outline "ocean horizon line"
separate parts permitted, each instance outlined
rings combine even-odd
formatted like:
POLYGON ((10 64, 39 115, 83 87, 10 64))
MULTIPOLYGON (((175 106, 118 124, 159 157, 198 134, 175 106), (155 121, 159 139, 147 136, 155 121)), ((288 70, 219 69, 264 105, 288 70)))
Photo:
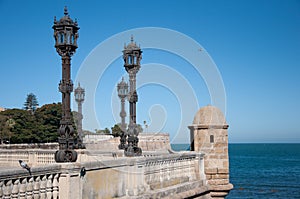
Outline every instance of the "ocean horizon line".
MULTIPOLYGON (((230 142, 227 144, 300 144, 300 140, 299 142, 230 142)), ((186 145, 190 145, 190 143, 171 143, 171 145, 174 144, 186 145)))

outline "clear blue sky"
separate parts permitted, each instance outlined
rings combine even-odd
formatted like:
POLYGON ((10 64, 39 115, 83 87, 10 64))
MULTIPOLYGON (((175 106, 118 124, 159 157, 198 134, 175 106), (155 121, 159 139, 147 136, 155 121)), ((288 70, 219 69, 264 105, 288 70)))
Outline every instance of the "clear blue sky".
MULTIPOLYGON (((184 34, 198 42, 214 61, 222 77, 226 93, 226 117, 229 124, 229 142, 300 142, 300 6, 300 1, 271 1, 267 0, 247 1, 203 1, 199 0, 189 1, 78 1, 49 0, 45 1, 31 0, 0 0, 0 45, 1 89, 0 107, 11 108, 22 108, 27 94, 32 92, 37 95, 40 105, 61 101, 61 95, 58 91, 58 83, 61 78, 61 61, 55 50, 52 26, 54 16, 63 17, 63 8, 67 4, 71 18, 77 18, 80 28, 79 47, 72 59, 72 77, 74 81, 83 62, 97 45, 114 35, 134 28, 159 27, 174 30, 184 34)), ((188 129, 176 139, 178 126, 183 117, 191 123, 198 108, 212 103, 207 87, 201 76, 196 74, 185 60, 170 53, 157 50, 145 49, 142 62, 147 67, 151 63, 158 63, 168 65, 169 69, 178 73, 189 82, 198 101, 198 107, 188 115, 182 115, 180 108, 187 105, 175 98, 177 94, 162 86, 150 84, 139 87, 138 122, 142 123, 145 119, 149 123, 161 122, 162 127, 161 131, 170 133, 174 142, 188 142, 188 129), (165 116, 164 121, 155 119, 156 115, 165 116), (151 119, 151 111, 155 112, 151 119)), ((118 115, 113 117, 112 112, 118 112, 119 107, 111 104, 112 90, 124 72, 121 58, 113 62, 99 82, 95 96, 95 111, 101 126, 93 126, 84 121, 84 128, 92 130, 96 128, 110 127, 119 120, 118 115), (108 91, 107 97, 104 91, 108 91)), ((143 36, 135 35, 137 42, 143 44, 138 38, 143 36)), ((116 46, 121 56, 122 46, 116 46)), ((149 130, 158 130, 150 125, 149 130)), ((155 74, 148 75, 153 77, 160 74, 155 74)), ((129 42, 130 38, 123 43, 129 42)))

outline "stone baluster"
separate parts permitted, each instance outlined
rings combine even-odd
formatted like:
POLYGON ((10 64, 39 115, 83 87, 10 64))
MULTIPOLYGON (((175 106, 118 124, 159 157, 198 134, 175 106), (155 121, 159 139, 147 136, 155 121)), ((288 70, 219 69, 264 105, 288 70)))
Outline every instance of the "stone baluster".
POLYGON ((19 199, 26 199, 26 188, 27 178, 23 178, 22 180, 21 178, 21 183, 19 189, 19 199))
POLYGON ((26 199, 33 199, 33 184, 34 180, 33 177, 30 177, 27 184, 26 189, 26 199))
POLYGON ((59 195, 58 193, 59 189, 58 191, 59 184, 58 183, 59 174, 55 174, 53 178, 53 199, 57 199, 59 195))
POLYGON ((176 160, 172 160, 172 167, 173 167, 172 171, 171 178, 177 178, 177 173, 176 160))
POLYGON ((48 177, 46 185, 46 193, 47 199, 51 199, 52 197, 52 182, 53 176, 51 173, 48 177))
POLYGON ((40 176, 37 176, 35 179, 34 185, 33 188, 33 198, 35 199, 39 199, 40 197, 40 182, 41 184, 40 180, 40 176))
POLYGON ((177 170, 176 165, 176 161, 174 160, 172 160, 173 171, 172 172, 172 178, 176 178, 177 170))
POLYGON ((154 164, 154 169, 155 167, 154 172, 155 170, 154 175, 154 180, 155 182, 159 182, 160 178, 159 180, 160 170, 160 164, 161 163, 157 162, 155 163, 154 164))
POLYGON ((164 180, 164 162, 162 161, 160 161, 160 175, 159 173, 160 177, 159 175, 159 181, 162 183, 164 180))
POLYGON ((170 180, 171 178, 171 173, 173 169, 173 167, 172 160, 170 160, 169 162, 168 160, 168 164, 167 175, 167 180, 170 180))
POLYGON ((167 164, 166 166, 166 161, 162 161, 161 164, 161 169, 162 173, 161 171, 162 177, 161 183, 162 181, 163 183, 166 179, 166 168, 167 164))
POLYGON ((12 187, 11 197, 12 199, 17 198, 18 198, 19 190, 19 185, 20 181, 21 180, 17 179, 13 182, 13 189, 12 187))
POLYGON ((168 180, 170 180, 170 174, 172 167, 172 165, 171 160, 169 160, 167 161, 167 165, 166 178, 168 180))
POLYGON ((176 172, 176 176, 177 178, 180 177, 180 173, 182 172, 181 168, 182 169, 180 166, 179 160, 177 159, 175 160, 176 172))
POLYGON ((3 195, 3 189, 4 181, 0 181, 0 198, 2 199, 3 195))
POLYGON ((194 174, 193 168, 195 168, 193 162, 194 158, 193 161, 191 158, 189 161, 189 177, 190 175, 192 179, 195 175, 194 174))
POLYGON ((9 199, 11 198, 12 184, 12 180, 9 180, 4 184, 3 189, 3 195, 4 195, 3 199, 9 199))
POLYGON ((47 178, 45 174, 42 178, 40 185, 40 199, 45 199, 46 197, 46 188, 47 178))

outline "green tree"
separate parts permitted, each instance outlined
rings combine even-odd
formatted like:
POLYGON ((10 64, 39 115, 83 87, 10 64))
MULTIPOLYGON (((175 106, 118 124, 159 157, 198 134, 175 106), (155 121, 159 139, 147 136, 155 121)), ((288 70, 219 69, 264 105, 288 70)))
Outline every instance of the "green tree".
POLYGON ((11 139, 11 143, 27 143, 34 142, 38 141, 36 136, 37 130, 37 125, 35 117, 29 112, 25 110, 17 109, 9 109, 2 112, 0 113, 3 115, 9 117, 9 121, 8 119, 7 124, 9 127, 11 133, 12 131, 11 139))
POLYGON ((56 142, 58 138, 58 129, 60 125, 60 121, 62 116, 62 107, 61 103, 55 104, 57 103, 52 103, 54 104, 48 104, 44 105, 40 108, 37 109, 34 115, 35 115, 38 124, 38 137, 40 142, 56 142))
POLYGON ((9 119, 9 117, 1 114, 0 117, 0 144, 1 144, 5 141, 9 141, 12 134, 11 130, 10 132, 10 127, 8 123, 9 119))
POLYGON ((122 135, 122 131, 119 125, 117 124, 115 124, 114 127, 111 128, 112 134, 114 137, 120 137, 122 135))
POLYGON ((137 128, 139 133, 142 133, 143 131, 142 125, 138 124, 137 123, 137 128))
POLYGON ((99 134, 110 135, 110 130, 107 128, 106 128, 103 130, 95 129, 96 134, 99 134))
POLYGON ((83 117, 81 113, 80 115, 80 113, 76 111, 73 111, 71 112, 74 124, 75 124, 76 128, 78 128, 78 125, 81 118, 83 117))
POLYGON ((24 109, 29 111, 34 112, 39 104, 38 103, 36 96, 32 93, 31 93, 27 95, 26 100, 24 104, 24 109))
POLYGON ((106 128, 103 130, 104 134, 109 135, 110 134, 110 130, 107 128, 106 128))
MULTIPOLYGON (((11 137, 11 143, 36 143, 53 142, 57 141, 58 137, 58 129, 60 125, 60 121, 62 116, 62 107, 61 103, 56 104, 54 103, 44 105, 36 110, 33 115, 30 111, 18 109, 11 109, 0 112, 0 126, 1 124, 0 132, 0 137, 11 137)), ((76 127, 73 121, 73 125, 76 135, 76 127)))

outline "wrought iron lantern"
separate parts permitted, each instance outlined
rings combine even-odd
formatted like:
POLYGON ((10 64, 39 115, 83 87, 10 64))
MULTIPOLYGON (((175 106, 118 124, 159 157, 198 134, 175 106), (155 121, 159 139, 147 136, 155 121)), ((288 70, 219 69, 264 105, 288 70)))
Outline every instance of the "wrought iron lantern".
POLYGON ((121 110, 120 114, 121 120, 121 124, 122 136, 121 134, 119 149, 125 149, 126 145, 126 126, 125 119, 126 115, 125 106, 125 99, 127 98, 128 94, 128 87, 129 87, 127 83, 125 82, 123 77, 122 76, 122 81, 119 83, 118 83, 117 87, 118 95, 121 101, 121 110))
POLYGON ((84 89, 80 87, 80 83, 78 83, 78 87, 76 88, 74 92, 75 94, 75 101, 78 103, 82 103, 84 101, 85 95, 85 91, 84 89))
POLYGON ((83 117, 82 110, 82 104, 84 100, 85 96, 85 91, 81 86, 80 88, 80 83, 78 83, 78 87, 76 88, 74 92, 75 100, 77 102, 78 106, 78 115, 76 119, 78 136, 79 136, 78 144, 80 147, 80 148, 84 147, 82 141, 83 137, 82 122, 83 117))

